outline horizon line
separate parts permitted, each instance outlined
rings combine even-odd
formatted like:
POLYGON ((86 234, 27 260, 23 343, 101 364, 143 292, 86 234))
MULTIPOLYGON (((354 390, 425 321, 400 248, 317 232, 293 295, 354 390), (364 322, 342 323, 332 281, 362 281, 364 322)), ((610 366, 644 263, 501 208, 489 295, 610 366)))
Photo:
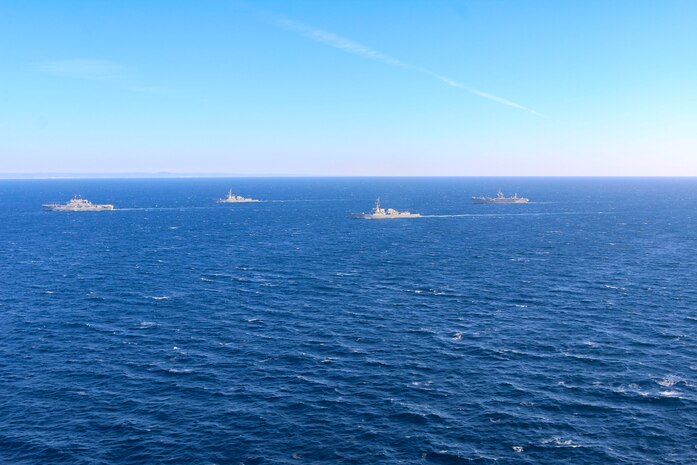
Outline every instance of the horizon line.
POLYGON ((0 180, 31 180, 108 179, 218 179, 241 178, 697 178, 697 175, 644 175, 628 174, 624 175, 606 174, 590 174, 580 175, 558 174, 535 174, 521 175, 511 174, 445 175, 436 174, 426 175, 411 175, 395 174, 369 175, 365 174, 355 175, 321 174, 272 174, 216 173, 181 173, 159 172, 120 172, 116 173, 0 173, 0 180))

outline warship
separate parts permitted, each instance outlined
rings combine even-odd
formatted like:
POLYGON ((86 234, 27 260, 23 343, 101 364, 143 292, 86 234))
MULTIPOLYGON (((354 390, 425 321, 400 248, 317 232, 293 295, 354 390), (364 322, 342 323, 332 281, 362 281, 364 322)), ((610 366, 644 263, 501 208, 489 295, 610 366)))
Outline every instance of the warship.
POLYGON ((529 198, 519 197, 515 194, 511 197, 506 197, 500 189, 495 198, 485 197, 472 197, 473 204, 525 204, 529 202, 529 198))
POLYGON ((240 203, 257 202, 261 202, 258 200, 241 196, 233 194, 232 190, 229 190, 227 196, 227 197, 215 200, 219 203, 240 203))
POLYGON ((76 195, 70 201, 65 204, 43 204, 44 210, 51 211, 68 211, 72 212, 95 211, 109 211, 114 210, 114 206, 110 204, 94 204, 91 202, 76 195))
POLYGON ((421 217, 420 213, 411 213, 407 211, 401 212, 391 208, 385 209, 381 207, 379 196, 376 201, 376 205, 370 213, 361 213, 352 215, 353 218, 368 219, 388 219, 411 218, 421 217))

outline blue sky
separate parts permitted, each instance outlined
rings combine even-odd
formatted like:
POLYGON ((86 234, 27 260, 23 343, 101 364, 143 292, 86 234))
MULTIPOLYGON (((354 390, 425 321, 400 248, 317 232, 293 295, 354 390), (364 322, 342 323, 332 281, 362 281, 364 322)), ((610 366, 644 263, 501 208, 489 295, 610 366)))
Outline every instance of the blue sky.
POLYGON ((594 0, 572 1, 465 0, 237 1, 16 1, 0 2, 0 173, 106 173, 147 172, 318 175, 697 175, 697 1, 594 0))

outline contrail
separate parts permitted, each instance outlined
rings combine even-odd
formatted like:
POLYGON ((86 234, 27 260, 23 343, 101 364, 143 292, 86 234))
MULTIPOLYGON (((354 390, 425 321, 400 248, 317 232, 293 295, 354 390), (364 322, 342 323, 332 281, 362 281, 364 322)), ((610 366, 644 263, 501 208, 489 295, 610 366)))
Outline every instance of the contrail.
POLYGON ((348 39, 344 38, 332 33, 315 28, 287 19, 278 19, 276 23, 288 29, 299 33, 304 36, 316 41, 344 51, 350 53, 374 60, 380 61, 388 65, 403 68, 411 68, 399 60, 388 56, 348 39))
POLYGON ((543 116, 536 111, 508 99, 486 92, 456 81, 427 69, 412 66, 398 59, 382 53, 359 43, 324 30, 310 26, 285 18, 276 18, 275 23, 310 39, 340 50, 369 59, 381 62, 384 64, 426 74, 451 87, 461 89, 479 97, 516 109, 528 112, 537 116, 543 116))
POLYGON ((534 110, 512 101, 477 89, 462 83, 458 82, 446 77, 425 69, 419 71, 421 71, 439 80, 452 87, 459 88, 478 96, 510 107, 529 112, 537 116, 542 116, 541 114, 534 110))

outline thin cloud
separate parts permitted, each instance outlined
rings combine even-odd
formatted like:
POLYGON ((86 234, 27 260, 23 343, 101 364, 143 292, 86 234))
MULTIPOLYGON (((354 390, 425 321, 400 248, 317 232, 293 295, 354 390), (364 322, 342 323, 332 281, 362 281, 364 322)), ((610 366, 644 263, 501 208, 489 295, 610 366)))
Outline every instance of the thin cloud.
POLYGON ((107 60, 83 59, 68 59, 64 60, 57 60, 38 63, 38 69, 44 73, 55 76, 80 79, 93 80, 110 80, 123 77, 126 69, 123 65, 107 60))
POLYGON ((440 75, 429 70, 422 70, 422 72, 426 73, 452 87, 462 89, 473 94, 486 99, 517 109, 529 112, 537 116, 542 116, 541 114, 534 110, 512 101, 477 89, 462 83, 453 80, 447 77, 440 75))
POLYGON ((536 111, 510 100, 475 88, 451 79, 427 69, 415 67, 405 63, 398 59, 382 53, 359 43, 332 33, 285 18, 277 18, 274 23, 310 39, 348 53, 381 62, 387 65, 422 73, 428 75, 449 86, 464 90, 476 96, 516 109, 528 112, 538 116, 543 116, 536 111))
POLYGON ((132 68, 110 60, 94 59, 63 59, 36 63, 36 68, 41 72, 50 76, 69 79, 92 81, 109 86, 139 93, 158 95, 174 94, 175 90, 167 86, 152 85, 142 82, 132 68))
POLYGON ((357 55, 382 62, 389 65, 404 68, 409 68, 409 66, 396 59, 381 53, 354 41, 350 40, 329 32, 315 28, 287 19, 278 19, 276 23, 290 30, 297 32, 306 37, 329 46, 357 55))

